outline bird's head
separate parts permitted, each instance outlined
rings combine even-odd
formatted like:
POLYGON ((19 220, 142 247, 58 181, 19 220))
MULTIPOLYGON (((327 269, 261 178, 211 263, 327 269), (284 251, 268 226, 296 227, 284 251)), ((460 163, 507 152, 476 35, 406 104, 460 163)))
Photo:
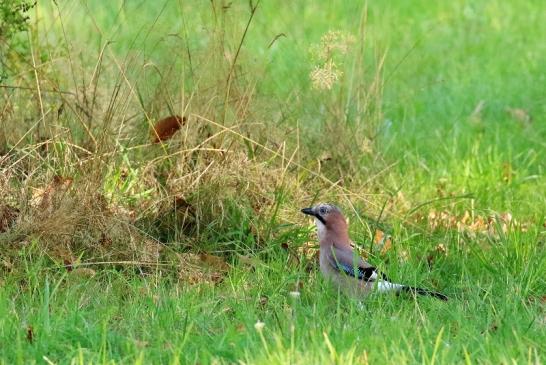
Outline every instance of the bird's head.
POLYGON ((347 223, 340 209, 332 204, 321 203, 311 207, 302 209, 301 212, 308 215, 315 217, 315 221, 318 231, 319 239, 328 231, 339 233, 347 233, 347 223))

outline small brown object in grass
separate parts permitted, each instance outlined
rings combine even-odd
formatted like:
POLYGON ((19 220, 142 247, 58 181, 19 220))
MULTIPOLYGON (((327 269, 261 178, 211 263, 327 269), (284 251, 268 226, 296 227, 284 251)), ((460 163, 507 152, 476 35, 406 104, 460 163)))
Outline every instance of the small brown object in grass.
POLYGON ((520 123, 523 127, 530 125, 532 122, 532 118, 528 111, 524 109, 520 108, 512 108, 508 107, 507 109, 506 107, 506 111, 510 116, 510 117, 520 123))
POLYGON ((265 308, 267 305, 269 300, 268 296, 264 295, 261 295, 259 299, 259 304, 261 308, 265 308))
POLYGON ((376 229, 374 237, 374 245, 378 248, 380 249, 380 255, 384 255, 391 249, 392 245, 391 239, 389 235, 385 234, 386 233, 378 229, 376 229))
POLYGON ((34 335, 33 328, 30 324, 27 328, 27 332, 26 337, 28 342, 32 344, 33 343, 34 335))
POLYGON ((219 271, 224 272, 228 271, 231 267, 226 263, 224 259, 218 256, 213 255, 209 254, 201 253, 199 256, 200 260, 207 265, 219 271))
POLYGON ((230 267, 221 257, 203 253, 201 254, 183 253, 181 254, 176 254, 180 261, 179 268, 179 278, 190 284, 198 284, 202 283, 215 284, 221 283, 230 267))
POLYGON ((31 199, 31 205, 36 208, 41 212, 51 212, 56 209, 69 189, 73 182, 73 178, 55 175, 50 183, 47 187, 36 189, 31 199))
POLYGON ((447 257, 448 253, 447 247, 443 243, 439 243, 435 248, 434 250, 430 251, 428 256, 427 257, 427 262, 430 268, 432 268, 437 258, 442 256, 447 257))
POLYGON ((153 143, 158 143, 169 139, 183 126, 186 121, 186 117, 174 116, 170 116, 160 120, 156 122, 151 131, 152 139, 153 143))
POLYGON ((64 266, 66 268, 67 272, 72 272, 74 268, 72 262, 70 260, 66 259, 63 260, 64 266))

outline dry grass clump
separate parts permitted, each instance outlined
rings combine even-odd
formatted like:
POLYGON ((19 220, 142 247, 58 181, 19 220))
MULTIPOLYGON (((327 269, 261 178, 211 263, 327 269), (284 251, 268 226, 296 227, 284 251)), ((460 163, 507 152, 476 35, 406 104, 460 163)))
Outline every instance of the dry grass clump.
MULTIPOLYGON (((79 143, 67 136, 79 134, 77 126, 59 137, 36 143, 28 142, 14 147, 2 161, 2 200, 0 240, 6 249, 2 254, 9 262, 16 260, 17 252, 22 248, 32 246, 56 263, 73 267, 79 264, 100 263, 121 264, 129 262, 144 266, 168 263, 180 268, 180 278, 217 282, 221 275, 196 265, 187 265, 185 250, 201 251, 205 250, 222 251, 237 249, 244 239, 247 250, 257 248, 261 243, 276 202, 275 192, 288 187, 300 197, 304 196, 298 189, 297 174, 288 174, 284 159, 268 152, 267 159, 249 156, 248 143, 253 144, 253 140, 242 135, 241 127, 225 127, 206 118, 192 115, 184 126, 165 143, 128 146, 125 140, 134 126, 128 123, 127 130, 117 136, 110 120, 123 118, 117 115, 102 124, 102 131, 92 137, 79 143), (93 140, 102 141, 92 150, 85 147, 93 140), (63 171, 62 176, 51 171, 63 171), (164 243, 172 244, 167 250, 164 243)), ((17 141, 17 135, 9 135, 9 141, 17 141)))
MULTIPOLYGON (((222 28, 212 30, 205 49, 182 52, 183 56, 164 68, 144 62, 142 67, 130 56, 123 61, 105 45, 95 61, 89 64, 73 62, 71 56, 60 57, 56 62, 30 68, 32 54, 27 64, 19 64, 20 76, 13 81, 14 87, 2 89, 4 123, 0 127, 0 139, 7 147, 0 158, 0 243, 9 248, 0 255, 12 255, 30 243, 54 261, 72 266, 79 262, 138 263, 143 265, 174 263, 180 267, 191 267, 186 251, 243 252, 262 248, 278 224, 293 222, 298 210, 318 195, 348 199, 351 181, 329 180, 301 143, 299 125, 288 132, 277 127, 266 106, 269 99, 256 93, 260 70, 253 68, 255 55, 245 55, 243 46, 245 35, 233 42, 222 28), (152 69, 156 82, 145 83, 152 69)), ((367 84, 354 83, 349 97, 342 92, 325 99, 337 123, 327 123, 320 146, 330 146, 334 159, 339 159, 335 175, 346 176, 359 169, 361 154, 373 155, 371 130, 381 114, 376 102, 381 94, 380 68, 370 79, 363 78, 364 70, 360 65, 351 76, 367 84)), ((324 65, 333 62, 333 52, 347 54, 356 40, 334 31, 322 38, 320 58, 324 65)), ((85 61, 88 49, 70 49, 85 61)), ((354 60, 356 66, 362 63, 362 48, 354 60)), ((188 46, 183 39, 179 45, 183 49, 188 46)), ((363 194, 351 200, 366 199, 363 194)), ((247 29, 255 14, 251 13, 247 29)))
POLYGON ((85 183, 56 175, 48 185, 42 188, 35 188, 31 199, 21 201, 21 210, 15 222, 0 236, 0 240, 7 249, 3 253, 8 255, 31 242, 36 241, 41 252, 57 263, 72 265, 82 259, 100 261, 138 261, 145 264, 157 262, 162 246, 144 235, 135 228, 130 218, 113 211, 102 194, 98 192, 92 193, 85 183))
POLYGON ((237 224, 229 219, 229 215, 234 213, 233 209, 239 210, 241 220, 248 220, 256 234, 260 234, 261 229, 257 226, 257 218, 263 218, 269 215, 277 202, 275 192, 279 189, 289 190, 291 197, 302 196, 303 192, 299 191, 298 186, 294 180, 294 176, 288 176, 279 165, 270 162, 251 160, 242 150, 227 151, 221 158, 212 159, 208 156, 203 156, 202 167, 198 172, 192 170, 190 165, 181 158, 169 177, 168 184, 171 191, 175 196, 182 197, 187 204, 192 207, 193 214, 196 219, 195 224, 199 226, 205 226, 213 221, 218 228, 226 224, 237 224))
POLYGON ((321 37, 320 43, 311 47, 311 53, 316 58, 317 62, 310 74, 313 88, 320 90, 331 90, 333 86, 343 75, 343 70, 337 65, 343 61, 338 61, 339 58, 349 53, 355 42, 355 38, 350 34, 339 31, 330 31, 321 37))
POLYGON ((120 157, 112 157, 108 152, 96 153, 82 158, 73 153, 64 152, 65 176, 49 173, 48 168, 57 169, 55 151, 43 154, 50 165, 41 166, 35 154, 25 157, 18 162, 1 166, 5 178, 2 187, 2 197, 9 197, 12 205, 0 200, 0 241, 6 249, 2 253, 11 263, 19 250, 31 244, 54 262, 72 267, 92 262, 116 264, 130 263, 145 266, 167 264, 179 267, 179 277, 192 282, 218 282, 226 270, 212 271, 205 265, 188 265, 186 250, 201 251, 245 252, 262 246, 278 204, 276 193, 284 189, 294 205, 306 197, 297 180, 298 174, 289 174, 279 159, 264 160, 248 157, 245 144, 237 142, 237 133, 218 142, 213 138, 203 145, 199 123, 195 122, 170 140, 170 145, 143 147, 149 150, 137 158, 147 157, 140 168, 135 157, 119 152, 120 157), (210 144, 227 144, 229 148, 206 147, 210 144), (159 148, 166 150, 159 157, 151 158, 159 148), (95 161, 106 155, 101 165, 95 161), (26 173, 27 168, 31 169, 30 178, 26 173))

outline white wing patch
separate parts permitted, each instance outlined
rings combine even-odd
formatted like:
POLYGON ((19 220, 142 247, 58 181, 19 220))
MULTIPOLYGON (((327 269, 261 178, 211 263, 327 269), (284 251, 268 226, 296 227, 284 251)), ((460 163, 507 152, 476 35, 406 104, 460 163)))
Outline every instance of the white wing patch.
POLYGON ((379 292, 396 291, 400 290, 405 286, 401 284, 392 283, 387 281, 382 280, 377 282, 377 286, 376 288, 379 292))

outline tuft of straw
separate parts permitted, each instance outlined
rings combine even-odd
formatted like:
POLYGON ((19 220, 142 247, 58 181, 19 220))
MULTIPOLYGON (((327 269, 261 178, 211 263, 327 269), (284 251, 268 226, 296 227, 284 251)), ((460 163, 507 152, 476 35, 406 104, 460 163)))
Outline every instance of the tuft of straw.
POLYGON ((315 66, 315 68, 311 71, 310 76, 312 82, 313 88, 321 90, 330 90, 334 84, 343 74, 332 60, 328 60, 326 63, 320 66, 315 66))
POLYGON ((319 44, 311 45, 311 52, 318 62, 314 67, 310 74, 310 78, 314 89, 323 90, 330 90, 337 81, 342 77, 343 73, 334 60, 339 58, 342 63, 340 56, 346 55, 350 50, 356 39, 352 35, 339 31, 330 31, 321 37, 319 44))

